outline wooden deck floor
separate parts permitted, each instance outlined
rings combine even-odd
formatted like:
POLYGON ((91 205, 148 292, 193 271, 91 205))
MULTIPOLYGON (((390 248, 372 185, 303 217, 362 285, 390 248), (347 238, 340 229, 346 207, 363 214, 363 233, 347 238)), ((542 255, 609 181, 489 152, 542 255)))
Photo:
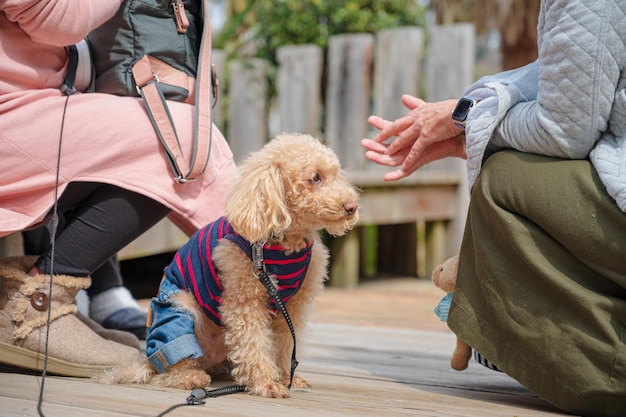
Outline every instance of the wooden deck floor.
MULTIPOLYGON (((328 288, 316 304, 314 320, 308 335, 308 344, 298 352, 299 372, 313 384, 313 389, 293 390, 291 399, 266 399, 243 394, 207 399, 205 405, 182 407, 171 411, 167 416, 269 417, 412 416, 433 416, 520 417, 565 415, 526 390, 506 375, 482 367, 472 361, 467 371, 457 373, 449 368, 449 356, 454 344, 454 337, 431 311, 443 293, 426 280, 408 279, 404 280, 382 280, 351 289, 328 288)), ((41 415, 49 417, 86 417, 157 416, 175 404, 184 403, 190 392, 144 386, 103 386, 89 380, 48 376, 45 380, 41 415)), ((36 416, 41 376, 14 372, 0 368, 0 417, 36 416)))

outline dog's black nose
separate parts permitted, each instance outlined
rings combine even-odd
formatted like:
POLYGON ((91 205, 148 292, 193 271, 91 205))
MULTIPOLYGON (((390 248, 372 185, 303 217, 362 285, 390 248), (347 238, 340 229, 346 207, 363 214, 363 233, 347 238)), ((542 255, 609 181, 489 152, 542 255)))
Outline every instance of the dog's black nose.
POLYGON ((349 216, 353 215, 356 211, 358 207, 358 204, 354 202, 348 202, 343 204, 343 208, 346 214, 349 216))

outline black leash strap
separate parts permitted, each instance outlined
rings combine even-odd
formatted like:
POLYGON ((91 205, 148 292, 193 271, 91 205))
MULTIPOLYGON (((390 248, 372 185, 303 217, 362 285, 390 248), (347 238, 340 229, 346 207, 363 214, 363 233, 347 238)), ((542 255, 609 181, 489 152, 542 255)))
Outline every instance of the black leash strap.
POLYGON ((292 351, 291 364, 289 389, 291 388, 296 367, 298 366, 298 362, 296 358, 296 337, 294 328, 291 319, 283 302, 279 295, 278 290, 267 273, 263 270, 261 270, 257 277, 265 287, 270 295, 273 299, 283 315, 289 327, 292 337, 294 345, 292 351))
POLYGON ((280 297, 277 286, 267 273, 263 257, 263 247, 265 242, 255 242, 252 246, 252 273, 259 279, 266 289, 268 293, 272 298, 284 317, 289 327, 293 341, 290 376, 290 382, 288 386, 288 390, 292 386, 295 370, 298 365, 298 361, 296 359, 296 337, 294 328, 290 317, 285 306, 280 297))
POLYGON ((224 387, 211 390, 207 390, 199 388, 193 390, 185 403, 176 404, 170 407, 158 415, 156 417, 162 417, 176 409, 181 407, 199 405, 204 405, 205 403, 204 398, 215 398, 220 396, 242 392, 246 391, 246 387, 242 385, 230 385, 224 387))
POLYGON ((207 390, 199 388, 192 390, 191 395, 187 399, 187 405, 197 405, 206 403, 202 400, 205 398, 215 398, 221 396, 238 393, 241 392, 245 392, 246 388, 244 385, 233 384, 224 387, 211 390, 207 390))

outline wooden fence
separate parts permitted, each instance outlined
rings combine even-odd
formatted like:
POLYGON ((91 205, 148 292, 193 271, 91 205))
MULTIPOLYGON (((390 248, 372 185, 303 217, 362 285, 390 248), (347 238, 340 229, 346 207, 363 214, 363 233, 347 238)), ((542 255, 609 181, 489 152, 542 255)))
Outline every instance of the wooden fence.
POLYGON ((237 160, 258 149, 271 137, 280 131, 296 131, 319 136, 338 152, 345 168, 353 170, 371 169, 359 149, 358 141, 369 134, 366 118, 373 113, 389 119, 397 118, 407 112, 400 102, 401 95, 406 93, 421 96, 431 101, 458 97, 473 80, 475 52, 473 24, 456 24, 434 27, 429 30, 426 44, 426 34, 420 27, 405 27, 381 31, 376 34, 347 34, 331 36, 326 54, 316 45, 283 46, 278 51, 277 95, 274 102, 267 102, 269 68, 264 60, 253 58, 226 62, 223 51, 215 50, 213 55, 218 74, 227 74, 228 101, 221 100, 215 112, 215 123, 223 129, 237 160), (322 81, 325 68, 327 79, 324 92, 322 81))
MULTIPOLYGON (((433 266, 449 256, 458 252, 468 201, 464 161, 452 159, 432 163, 402 181, 385 184, 382 180, 384 169, 368 162, 359 143, 361 138, 373 136, 365 120, 371 113, 393 120, 407 112, 400 102, 402 94, 413 94, 431 101, 459 97, 474 78, 475 46, 474 26, 469 23, 431 27, 427 32, 418 27, 402 27, 373 34, 347 34, 331 36, 326 53, 314 45, 285 46, 278 50, 277 93, 274 100, 267 101, 269 67, 265 61, 253 58, 226 61, 224 52, 213 50, 213 57, 222 87, 227 86, 228 100, 220 99, 214 113, 214 121, 223 130, 238 163, 250 152, 257 150, 279 132, 303 132, 319 137, 336 151, 349 177, 362 191, 360 226, 374 227, 378 233, 368 234, 360 227, 344 237, 331 240, 332 257, 331 284, 347 286, 355 285, 367 267, 364 263, 365 252, 376 253, 376 272, 428 276, 433 266)), ((119 256, 124 259, 174 250, 187 240, 169 221, 163 221, 123 250, 119 256)))

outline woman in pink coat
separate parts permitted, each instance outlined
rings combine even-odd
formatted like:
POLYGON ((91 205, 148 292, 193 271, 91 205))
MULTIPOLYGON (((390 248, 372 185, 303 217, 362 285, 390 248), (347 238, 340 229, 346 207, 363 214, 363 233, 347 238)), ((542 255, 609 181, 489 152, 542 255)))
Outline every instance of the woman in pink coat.
MULTIPOLYGON (((60 90, 68 63, 68 46, 80 42, 92 30, 110 18, 120 6, 120 1, 84 0, 0 0, 0 149, 2 174, 0 178, 0 236, 40 226, 50 219, 58 196, 56 212, 66 220, 58 225, 56 240, 38 257, 20 257, 0 260, 0 361, 33 369, 41 369, 49 307, 51 311, 48 372, 86 377, 95 371, 128 360, 137 353, 134 349, 99 337, 76 316, 75 295, 81 289, 89 287, 91 274, 126 245, 166 215, 188 235, 222 214, 223 197, 236 172, 230 149, 220 132, 214 128, 210 161, 204 174, 193 182, 181 184, 173 180, 169 164, 140 99, 93 93, 77 93, 68 97, 60 90)), ((170 108, 184 152, 191 153, 194 106, 171 101, 170 108)))

